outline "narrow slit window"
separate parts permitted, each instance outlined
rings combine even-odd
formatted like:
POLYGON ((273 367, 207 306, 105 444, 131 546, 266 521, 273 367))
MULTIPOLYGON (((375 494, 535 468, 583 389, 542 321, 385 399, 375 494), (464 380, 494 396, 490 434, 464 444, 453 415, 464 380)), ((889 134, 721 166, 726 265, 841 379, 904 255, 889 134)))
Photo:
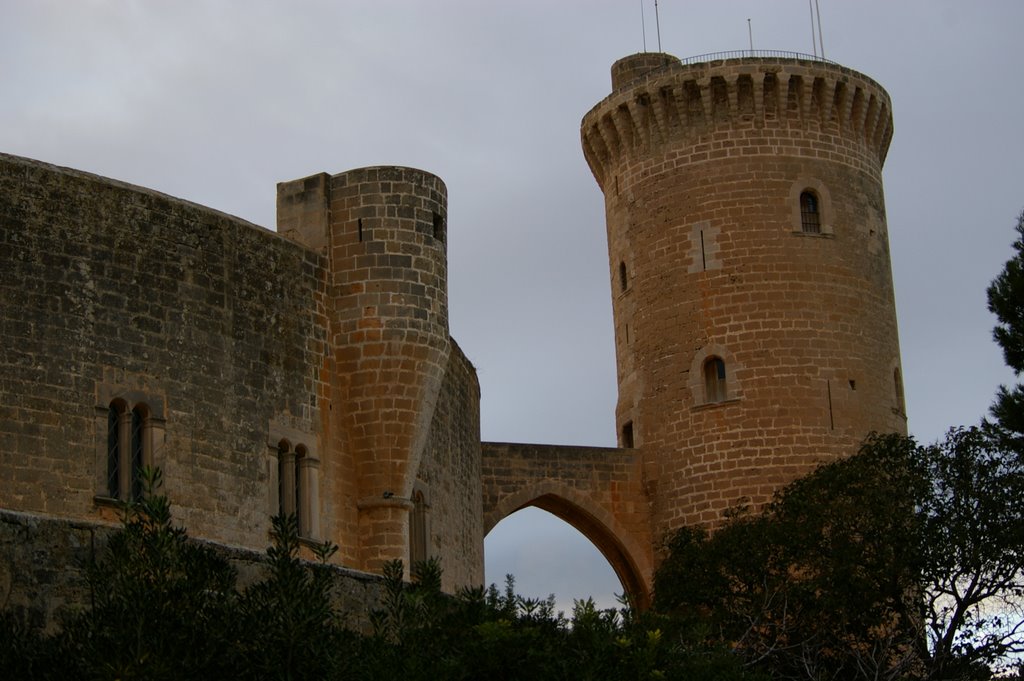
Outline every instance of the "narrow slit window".
POLYGON ((896 408, 899 413, 905 413, 905 408, 903 386, 899 368, 895 368, 893 372, 894 386, 896 402, 896 408))
POLYGON ((429 550, 427 516, 427 504, 425 494, 420 490, 415 490, 411 500, 413 505, 410 515, 410 566, 413 571, 418 565, 429 558, 429 550))
POLYGON ((622 425, 622 448, 634 448, 634 439, 633 424, 631 420, 622 425))
POLYGON ((622 292, 626 291, 628 287, 628 275, 627 268, 624 262, 620 262, 619 269, 619 274, 620 288, 622 292))
POLYGON ((283 516, 296 515, 296 455, 287 441, 282 441, 278 446, 279 494, 279 514, 283 516))
POLYGON ((810 191, 803 191, 800 196, 801 226, 803 232, 817 234, 821 233, 821 220, 819 200, 816 194, 810 191))
POLYGON ((433 235, 435 240, 442 242, 444 241, 445 235, 444 220, 440 213, 435 212, 433 215, 433 235))
POLYGON ((319 533, 318 506, 319 502, 318 460, 308 450, 304 444, 293 445, 286 439, 282 439, 278 446, 278 503, 277 514, 286 517, 294 517, 298 534, 302 538, 315 538, 319 533))

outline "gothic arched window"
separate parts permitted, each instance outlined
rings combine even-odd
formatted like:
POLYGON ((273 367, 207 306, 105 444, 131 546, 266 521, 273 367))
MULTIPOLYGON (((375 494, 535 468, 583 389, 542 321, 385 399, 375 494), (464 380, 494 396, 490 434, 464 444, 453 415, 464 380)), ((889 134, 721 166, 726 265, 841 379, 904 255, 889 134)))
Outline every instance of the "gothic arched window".
POLYGON ((319 497, 318 461, 312 456, 303 444, 292 445, 287 439, 282 439, 277 446, 278 486, 278 515, 295 517, 299 536, 307 538, 315 538, 319 533, 318 511, 319 497))
POLYGON ((111 402, 108 408, 107 427, 107 479, 106 492, 110 498, 126 501, 140 498, 143 492, 141 471, 143 467, 152 465, 151 437, 151 426, 148 407, 144 404, 138 404, 130 410, 124 400, 118 399, 111 402))

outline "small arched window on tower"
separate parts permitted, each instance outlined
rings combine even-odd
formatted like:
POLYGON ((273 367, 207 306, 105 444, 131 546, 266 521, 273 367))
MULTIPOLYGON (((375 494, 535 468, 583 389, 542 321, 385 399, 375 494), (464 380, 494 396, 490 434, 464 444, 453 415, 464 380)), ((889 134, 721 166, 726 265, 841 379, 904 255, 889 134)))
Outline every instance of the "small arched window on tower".
POLYGON ((619 277, 620 289, 623 293, 628 289, 628 275, 627 268, 624 262, 620 262, 619 267, 619 277))
POLYGON ((703 367, 705 390, 705 402, 710 403, 720 402, 727 399, 726 373, 725 362, 719 357, 713 356, 705 360, 703 367))
POLYGON ((148 407, 144 404, 139 404, 129 410, 128 404, 120 399, 111 402, 108 408, 107 427, 107 494, 110 498, 125 501, 136 500, 142 497, 142 467, 152 465, 152 446, 151 427, 148 407))
POLYGON ((131 442, 130 461, 131 479, 130 486, 132 499, 140 499, 143 493, 141 472, 143 467, 147 465, 148 455, 146 443, 147 439, 146 426, 148 409, 143 405, 137 405, 131 412, 131 442))
POLYGON ((288 441, 283 439, 278 446, 278 513, 283 516, 296 515, 298 495, 296 455, 288 441))
POLYGON ((295 516, 299 537, 314 538, 319 534, 318 511, 319 500, 318 487, 318 462, 302 443, 293 447, 287 439, 279 441, 278 450, 278 513, 283 516, 295 516))
POLYGON ((812 191, 806 190, 800 194, 801 229, 804 233, 815 234, 821 234, 821 218, 819 197, 812 191))

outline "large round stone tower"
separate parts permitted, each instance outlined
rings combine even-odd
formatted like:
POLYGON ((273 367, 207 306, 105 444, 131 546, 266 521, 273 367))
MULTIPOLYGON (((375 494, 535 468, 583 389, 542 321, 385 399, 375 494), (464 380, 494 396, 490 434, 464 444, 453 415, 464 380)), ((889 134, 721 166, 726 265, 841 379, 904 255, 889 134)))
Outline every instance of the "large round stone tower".
POLYGON ((719 521, 723 510, 738 503, 763 504, 778 487, 823 461, 851 454, 869 431, 906 431, 898 341, 881 174, 893 128, 888 94, 870 78, 836 64, 798 55, 703 57, 685 63, 670 55, 646 53, 625 58, 612 65, 612 93, 583 117, 581 134, 585 156, 605 196, 619 390, 616 417, 620 446, 639 449, 655 537, 686 523, 719 521))

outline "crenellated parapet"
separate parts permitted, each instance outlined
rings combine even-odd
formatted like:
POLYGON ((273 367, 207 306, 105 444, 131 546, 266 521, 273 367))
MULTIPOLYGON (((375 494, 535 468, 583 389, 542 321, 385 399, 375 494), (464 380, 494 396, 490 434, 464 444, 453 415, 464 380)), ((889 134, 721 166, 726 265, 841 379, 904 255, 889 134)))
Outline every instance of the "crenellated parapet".
MULTIPOLYGON (((830 146, 849 156, 850 165, 863 165, 877 174, 883 165, 893 133, 891 102, 885 90, 869 77, 839 65, 806 57, 754 56, 714 59, 685 63, 666 53, 640 53, 617 61, 612 68, 613 92, 585 115, 580 128, 584 154, 602 190, 616 165, 670 149, 677 154, 694 153, 685 162, 696 162, 719 149, 703 144, 727 136, 732 142, 721 151, 730 156, 787 155, 787 145, 796 138, 807 140, 810 134, 819 153, 830 153, 830 146)), ((793 144, 793 154, 807 154, 803 144, 793 144)))

